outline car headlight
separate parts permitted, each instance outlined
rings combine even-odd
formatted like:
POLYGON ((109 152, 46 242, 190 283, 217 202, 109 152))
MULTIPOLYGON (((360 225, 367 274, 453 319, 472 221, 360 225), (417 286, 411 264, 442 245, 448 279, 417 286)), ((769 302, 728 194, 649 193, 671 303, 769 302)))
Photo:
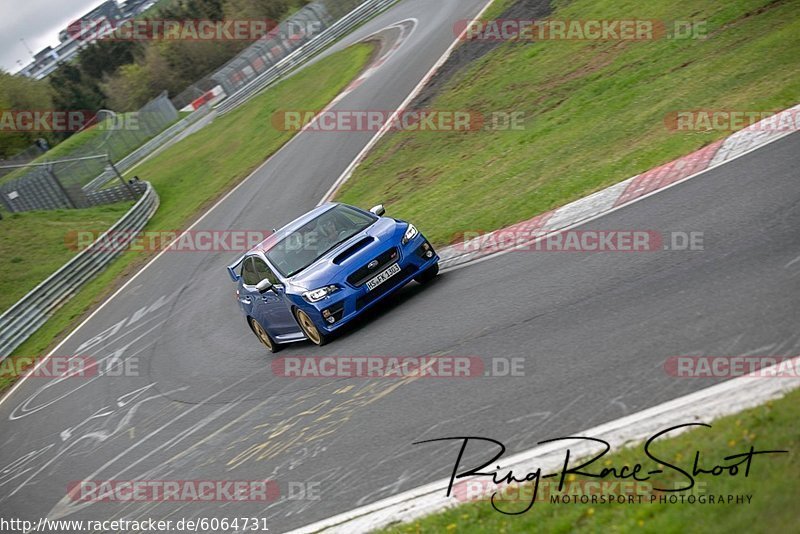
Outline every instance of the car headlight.
POLYGON ((335 285, 331 285, 322 288, 307 292, 303 294, 304 299, 310 303, 316 303, 321 301, 336 292, 341 288, 335 285))
POLYGON ((409 225, 402 240, 402 244, 405 245, 409 243, 413 239, 419 235, 419 231, 413 224, 409 224, 409 225))

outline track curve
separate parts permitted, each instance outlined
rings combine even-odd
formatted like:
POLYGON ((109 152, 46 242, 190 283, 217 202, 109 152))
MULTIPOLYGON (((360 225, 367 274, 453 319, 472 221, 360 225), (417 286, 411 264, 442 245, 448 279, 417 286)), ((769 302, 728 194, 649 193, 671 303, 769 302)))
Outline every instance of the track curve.
MULTIPOLYGON (((655 252, 644 254, 509 254, 445 274, 429 287, 409 286, 350 333, 321 350, 301 343, 276 356, 444 354, 525 359, 525 376, 463 380, 292 380, 273 376, 265 351, 246 335, 224 269, 230 254, 168 254, 161 256, 60 348, 57 353, 138 359, 141 377, 87 380, 27 380, 0 404, 0 509, 4 515, 34 520, 41 516, 83 519, 262 516, 272 531, 286 531, 446 476, 452 466, 452 450, 412 447, 411 442, 449 435, 488 435, 505 442, 511 454, 530 447, 543 438, 581 430, 711 385, 713 381, 671 379, 661 369, 668 356, 687 354, 797 354, 800 346, 796 323, 800 277, 800 187, 795 174, 800 161, 800 136, 794 134, 687 182, 584 225, 593 229, 639 229, 706 233, 704 252, 655 252), (220 505, 160 503, 75 503, 64 497, 70 481, 137 478, 160 480, 271 480, 319 484, 320 499, 220 505)), ((326 135, 302 133, 202 220, 197 229, 260 229, 278 227, 313 206, 371 137, 371 133, 326 135)), ((345 109, 394 109, 452 41, 452 21, 473 16, 484 2, 406 0, 358 31, 355 40, 408 17, 420 20, 412 38, 337 105, 345 109)))

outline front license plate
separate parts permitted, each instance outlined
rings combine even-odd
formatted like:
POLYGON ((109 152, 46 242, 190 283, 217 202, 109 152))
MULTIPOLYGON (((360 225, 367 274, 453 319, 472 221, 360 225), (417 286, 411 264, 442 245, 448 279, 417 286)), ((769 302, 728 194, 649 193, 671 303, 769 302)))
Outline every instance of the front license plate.
POLYGON ((369 291, 373 290, 384 283, 391 278, 401 272, 401 269, 398 264, 394 264, 374 278, 367 282, 367 287, 369 291))

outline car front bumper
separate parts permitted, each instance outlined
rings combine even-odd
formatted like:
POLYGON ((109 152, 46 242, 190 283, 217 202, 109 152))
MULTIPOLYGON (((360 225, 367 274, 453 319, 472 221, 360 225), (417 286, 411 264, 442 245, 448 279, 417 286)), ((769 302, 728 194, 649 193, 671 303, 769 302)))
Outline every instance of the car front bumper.
MULTIPOLYGON (((370 292, 365 284, 358 287, 348 283, 339 284, 344 288, 316 304, 303 303, 302 309, 307 312, 321 332, 331 334, 358 317, 366 310, 406 285, 419 275, 435 265, 440 259, 433 248, 421 233, 406 245, 398 243, 386 247, 384 252, 396 246, 401 254, 396 263, 400 268, 400 272, 387 280, 370 292), (333 323, 329 322, 329 317, 333 317, 333 323)), ((376 276, 386 268, 374 272, 376 276)))

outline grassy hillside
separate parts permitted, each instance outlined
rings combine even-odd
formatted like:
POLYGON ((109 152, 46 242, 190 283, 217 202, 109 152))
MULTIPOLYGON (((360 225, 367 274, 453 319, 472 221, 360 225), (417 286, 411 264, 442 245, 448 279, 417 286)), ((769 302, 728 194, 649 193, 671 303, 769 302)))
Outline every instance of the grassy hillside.
POLYGON ((342 201, 365 206, 385 202, 391 214, 415 221, 437 244, 448 243, 454 235, 467 230, 487 231, 524 220, 696 150, 731 133, 721 131, 677 133, 665 127, 666 114, 685 109, 779 110, 800 103, 800 2, 775 0, 655 0, 647 3, 630 0, 556 0, 551 19, 649 19, 706 21, 707 39, 665 39, 639 42, 547 41, 532 43, 506 43, 456 75, 427 107, 438 110, 475 110, 487 115, 497 111, 525 113, 522 131, 434 132, 392 132, 379 145, 337 196, 342 201))

